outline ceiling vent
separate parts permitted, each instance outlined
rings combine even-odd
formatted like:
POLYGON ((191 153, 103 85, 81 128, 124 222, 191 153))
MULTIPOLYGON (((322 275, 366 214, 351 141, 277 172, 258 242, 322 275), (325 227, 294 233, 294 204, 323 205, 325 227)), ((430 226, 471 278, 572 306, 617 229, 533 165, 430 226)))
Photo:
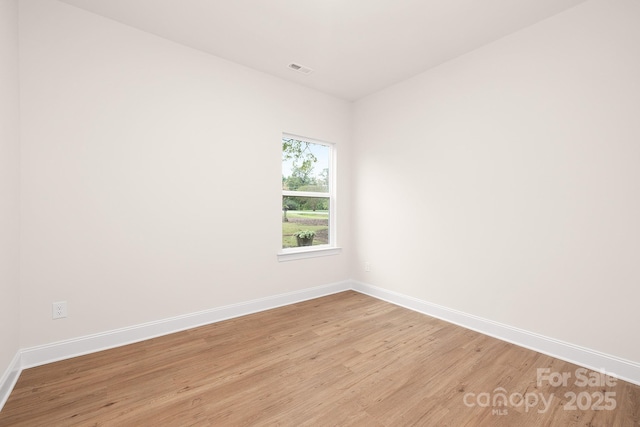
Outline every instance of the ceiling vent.
POLYGON ((288 65, 288 68, 306 75, 310 74, 314 71, 313 70, 305 66, 296 63, 292 63, 288 65))

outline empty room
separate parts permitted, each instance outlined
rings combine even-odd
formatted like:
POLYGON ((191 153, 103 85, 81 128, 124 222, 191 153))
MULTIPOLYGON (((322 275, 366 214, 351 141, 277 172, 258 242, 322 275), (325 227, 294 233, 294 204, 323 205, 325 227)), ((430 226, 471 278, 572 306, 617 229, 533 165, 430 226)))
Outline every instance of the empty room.
POLYGON ((640 426, 640 0, 0 0, 0 302, 0 427, 9 426, 640 426))

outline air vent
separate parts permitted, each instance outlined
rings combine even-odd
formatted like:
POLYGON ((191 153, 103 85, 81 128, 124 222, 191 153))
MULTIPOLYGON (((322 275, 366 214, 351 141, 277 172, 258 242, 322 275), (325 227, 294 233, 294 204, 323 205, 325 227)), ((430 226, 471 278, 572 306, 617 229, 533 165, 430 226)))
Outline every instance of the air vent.
POLYGON ((305 66, 296 63, 292 63, 287 66, 291 69, 301 73, 307 75, 313 72, 313 70, 305 66))

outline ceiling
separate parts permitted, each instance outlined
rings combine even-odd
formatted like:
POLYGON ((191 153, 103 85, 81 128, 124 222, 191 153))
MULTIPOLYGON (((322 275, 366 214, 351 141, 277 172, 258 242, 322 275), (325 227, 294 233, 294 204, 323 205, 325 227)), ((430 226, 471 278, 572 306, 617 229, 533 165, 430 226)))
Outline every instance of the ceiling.
POLYGON ((586 0, 60 0, 67 3, 168 39, 235 62, 327 93, 348 100, 356 100, 579 4, 586 0), (305 75, 287 67, 292 62, 313 69, 313 73, 305 75))

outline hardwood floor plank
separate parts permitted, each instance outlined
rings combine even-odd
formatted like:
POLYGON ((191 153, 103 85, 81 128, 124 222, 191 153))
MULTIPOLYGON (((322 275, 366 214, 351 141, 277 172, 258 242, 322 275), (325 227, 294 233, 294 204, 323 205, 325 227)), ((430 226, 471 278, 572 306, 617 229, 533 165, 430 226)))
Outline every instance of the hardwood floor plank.
POLYGON ((0 426, 272 426, 495 426, 640 426, 640 387, 619 380, 613 385, 583 387, 574 383, 577 366, 351 291, 204 326, 106 351, 24 370, 0 415, 0 426), (538 369, 548 369, 549 373, 570 374, 573 380, 559 386, 544 380, 538 385, 538 369), (592 410, 593 401, 607 393, 614 393, 615 410, 592 410), (582 399, 581 408, 572 406, 571 392, 582 399))

